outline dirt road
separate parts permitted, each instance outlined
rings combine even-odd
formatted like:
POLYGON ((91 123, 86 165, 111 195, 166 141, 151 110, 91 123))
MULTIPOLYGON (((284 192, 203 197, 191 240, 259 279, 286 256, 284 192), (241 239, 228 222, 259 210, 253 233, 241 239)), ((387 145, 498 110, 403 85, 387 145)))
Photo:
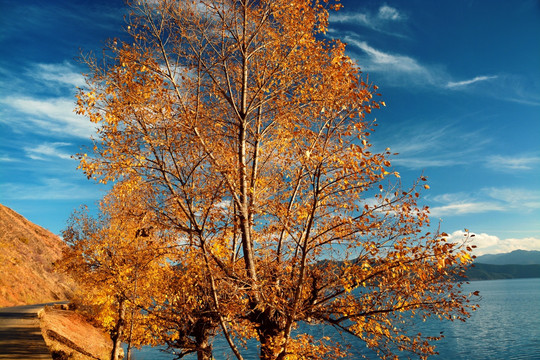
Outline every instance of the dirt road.
POLYGON ((0 308, 0 359, 21 360, 29 360, 40 359, 52 360, 52 359, 41 333, 37 312, 47 304, 34 305, 0 308))

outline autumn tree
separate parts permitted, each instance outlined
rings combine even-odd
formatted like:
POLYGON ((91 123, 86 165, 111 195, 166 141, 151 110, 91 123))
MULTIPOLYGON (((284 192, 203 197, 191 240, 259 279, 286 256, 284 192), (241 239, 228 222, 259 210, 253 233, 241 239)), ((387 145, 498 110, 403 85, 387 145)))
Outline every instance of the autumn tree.
POLYGON ((57 268, 72 275, 79 286, 77 295, 80 303, 86 305, 86 310, 106 329, 110 331, 113 344, 111 359, 119 359, 120 345, 122 341, 128 343, 128 357, 132 344, 149 343, 149 339, 145 337, 143 328, 148 316, 143 310, 153 302, 153 294, 158 276, 170 266, 167 260, 173 248, 166 234, 155 232, 151 216, 138 206, 130 182, 118 183, 101 202, 99 214, 95 217, 91 216, 85 207, 73 213, 62 235, 69 247, 57 263, 57 268))
MULTIPOLYGON (((408 333, 404 321, 412 316, 465 319, 473 306, 452 280, 470 262, 469 247, 445 241, 445 234, 427 232, 429 210, 417 203, 425 177, 404 190, 390 163, 390 150, 374 153, 368 140, 375 124, 365 116, 384 104, 358 67, 345 53, 345 45, 338 40, 327 40, 328 11, 340 7, 325 0, 201 0, 189 1, 156 0, 130 3, 132 11, 127 28, 131 41, 112 40, 104 61, 85 58, 90 68, 87 88, 79 92, 77 110, 100 127, 93 151, 80 155, 80 165, 87 175, 103 182, 137 178, 152 190, 152 201, 143 205, 161 226, 177 233, 184 251, 177 262, 203 290, 201 309, 210 312, 237 358, 243 358, 237 344, 251 337, 260 341, 260 359, 330 358, 344 355, 342 346, 304 334, 292 335, 299 322, 328 325, 362 339, 383 358, 390 358, 400 351, 408 351, 424 357, 435 352, 430 337, 408 333)), ((170 314, 182 318, 189 299, 182 299, 170 314)))
POLYGON ((205 271, 200 268, 205 266, 203 262, 190 257, 198 255, 188 249, 180 249, 175 255, 176 260, 180 255, 182 261, 163 269, 159 277, 155 279, 154 301, 144 309, 148 313, 145 330, 154 338, 153 345, 164 345, 179 358, 195 353, 198 360, 212 359, 213 347, 211 342, 219 330, 219 317, 214 309, 211 290, 208 286, 208 282, 200 278, 205 271), (184 264, 189 264, 188 268, 184 264))

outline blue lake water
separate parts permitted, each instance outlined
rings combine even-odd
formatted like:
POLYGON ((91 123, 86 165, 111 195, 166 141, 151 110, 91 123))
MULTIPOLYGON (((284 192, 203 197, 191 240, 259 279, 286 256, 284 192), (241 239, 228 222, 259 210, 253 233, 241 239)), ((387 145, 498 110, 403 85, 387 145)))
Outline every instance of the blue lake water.
MULTIPOLYGON (((475 281, 464 286, 466 291, 474 291, 479 290, 481 295, 480 307, 467 322, 452 322, 428 321, 419 325, 417 330, 427 335, 438 335, 440 331, 444 332, 445 338, 435 344, 440 355, 431 357, 430 359, 473 360, 516 359, 536 360, 540 359, 540 279, 515 279, 510 280, 475 281)), ((168 360, 176 358, 155 348, 145 348, 135 351, 133 360, 168 360)), ((221 337, 214 340, 214 355, 216 360, 225 359, 230 355, 227 345, 221 337)), ((304 330, 314 335, 321 334, 329 335, 336 334, 332 328, 316 326, 305 326, 304 330)), ((360 340, 352 343, 355 354, 350 359, 356 359, 359 354, 365 354, 369 358, 373 358, 360 340)), ((245 359, 256 359, 258 355, 256 344, 241 352, 245 359)))

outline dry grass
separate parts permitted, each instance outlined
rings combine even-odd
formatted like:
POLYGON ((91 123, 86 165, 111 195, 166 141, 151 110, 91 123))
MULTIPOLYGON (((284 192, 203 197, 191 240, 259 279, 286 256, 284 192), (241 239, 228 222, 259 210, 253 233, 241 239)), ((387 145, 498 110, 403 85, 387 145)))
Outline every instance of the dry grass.
POLYGON ((75 311, 46 307, 40 314, 40 321, 43 336, 55 360, 91 360, 98 359, 109 360, 112 348, 112 342, 108 334, 101 329, 91 324, 89 320, 75 311))
POLYGON ((58 260, 66 246, 59 237, 45 229, 32 223, 14 211, 0 204, 0 307, 42 303, 67 299, 71 297, 73 284, 65 277, 53 271, 53 262, 58 260))

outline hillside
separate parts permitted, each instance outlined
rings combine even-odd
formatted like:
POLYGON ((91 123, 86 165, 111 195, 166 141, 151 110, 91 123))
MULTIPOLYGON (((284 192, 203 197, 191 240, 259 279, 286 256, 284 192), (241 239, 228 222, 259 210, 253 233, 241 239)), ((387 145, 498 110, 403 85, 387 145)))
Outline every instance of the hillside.
POLYGON ((65 245, 58 236, 39 226, 32 223, 11 209, 0 204, 0 307, 40 303, 65 299, 71 296, 70 283, 64 276, 54 273, 52 263, 60 258, 65 245))
POLYGON ((488 254, 477 257, 474 262, 474 267, 469 268, 466 273, 467 280, 485 280, 506 279, 529 278, 540 278, 540 251, 515 250, 509 253, 495 254, 488 254))
POLYGON ((489 264, 496 265, 525 265, 540 264, 540 251, 515 250, 509 253, 497 254, 488 254, 476 257, 475 263, 489 264))
POLYGON ((507 279, 530 278, 540 278, 540 264, 516 265, 517 264, 502 265, 498 265, 479 263, 475 263, 475 266, 468 269, 466 273, 466 278, 469 280, 486 280, 507 279))

